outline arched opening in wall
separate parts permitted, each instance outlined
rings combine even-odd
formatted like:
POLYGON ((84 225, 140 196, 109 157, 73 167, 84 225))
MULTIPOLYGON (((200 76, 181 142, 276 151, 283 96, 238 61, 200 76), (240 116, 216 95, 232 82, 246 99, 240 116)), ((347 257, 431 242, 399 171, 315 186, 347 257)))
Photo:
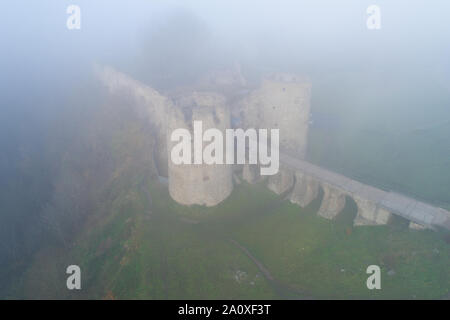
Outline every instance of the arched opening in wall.
POLYGON ((343 209, 336 217, 334 221, 337 227, 343 231, 348 234, 351 234, 353 227, 353 222, 357 215, 358 209, 356 202, 354 201, 352 197, 348 196, 346 196, 345 201, 345 205, 343 209))
POLYGON ((291 172, 291 173, 293 177, 293 181, 289 188, 281 194, 280 193, 280 198, 286 200, 288 200, 293 191, 295 187, 296 181, 296 177, 294 172, 291 172))
POLYGON ((309 209, 313 214, 317 214, 318 211, 320 207, 324 197, 324 191, 322 187, 323 186, 319 186, 318 195, 306 208, 309 212, 309 209))

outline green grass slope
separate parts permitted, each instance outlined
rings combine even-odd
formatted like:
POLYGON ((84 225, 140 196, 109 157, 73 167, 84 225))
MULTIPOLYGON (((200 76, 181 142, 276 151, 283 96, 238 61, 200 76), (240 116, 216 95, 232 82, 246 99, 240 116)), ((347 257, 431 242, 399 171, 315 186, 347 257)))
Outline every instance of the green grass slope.
POLYGON ((262 185, 250 185, 243 183, 235 188, 231 196, 218 206, 211 208, 196 206, 184 207, 171 200, 165 187, 156 182, 149 183, 145 175, 140 178, 130 177, 128 186, 111 191, 111 200, 94 215, 71 248, 49 248, 40 252, 14 291, 13 297, 122 299, 226 299, 317 298, 409 299, 420 298, 441 298, 449 294, 450 280, 449 270, 450 260, 449 248, 440 234, 429 231, 412 231, 405 228, 389 226, 352 228, 349 217, 355 208, 348 204, 337 221, 329 221, 315 215, 321 199, 313 202, 308 208, 302 209, 272 194, 262 185), (71 264, 80 265, 82 272, 82 291, 67 291, 65 268, 71 264), (372 264, 378 264, 382 270, 382 290, 368 290, 366 286, 366 267, 372 264), (265 274, 255 261, 264 267, 269 274, 265 274))

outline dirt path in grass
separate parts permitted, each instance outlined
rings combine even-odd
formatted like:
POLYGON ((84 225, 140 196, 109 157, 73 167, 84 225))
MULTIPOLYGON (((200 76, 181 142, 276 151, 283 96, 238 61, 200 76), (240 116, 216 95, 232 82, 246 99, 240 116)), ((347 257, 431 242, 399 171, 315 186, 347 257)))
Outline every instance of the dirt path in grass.
POLYGON ((263 264, 258 261, 246 248, 241 245, 236 241, 232 239, 230 239, 230 243, 231 242, 248 256, 256 265, 261 272, 268 280, 273 281, 274 281, 274 279, 272 275, 270 274, 269 270, 265 268, 263 264))
POLYGON ((251 253, 247 248, 243 246, 234 239, 228 239, 232 244, 243 252, 244 252, 247 257, 257 266, 260 271, 269 282, 271 284, 272 284, 275 290, 282 298, 286 299, 313 299, 311 296, 307 295, 303 292, 301 292, 294 288, 290 286, 283 284, 275 278, 272 275, 268 269, 255 257, 251 253))

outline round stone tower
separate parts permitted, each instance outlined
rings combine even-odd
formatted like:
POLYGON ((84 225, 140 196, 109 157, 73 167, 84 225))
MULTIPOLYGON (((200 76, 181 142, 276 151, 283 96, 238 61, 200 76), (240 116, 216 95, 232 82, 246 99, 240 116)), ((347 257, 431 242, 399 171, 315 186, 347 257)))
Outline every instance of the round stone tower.
POLYGON ((264 78, 260 87, 252 92, 243 102, 242 108, 243 112, 244 124, 248 127, 272 129, 278 128, 280 131, 280 148, 285 151, 298 157, 304 158, 306 153, 308 128, 310 110, 311 84, 308 80, 294 75, 281 73, 277 73, 264 78))
MULTIPOLYGON (((276 73, 264 78, 259 88, 250 93, 248 97, 244 99, 241 109, 244 126, 250 128, 279 129, 280 147, 280 152, 285 152, 299 158, 304 158, 306 154, 311 94, 311 83, 307 80, 296 75, 280 73, 276 73)), ((294 180, 294 173, 281 168, 277 175, 269 177, 268 187, 278 195, 288 190, 292 187, 294 180)))
MULTIPOLYGON (((169 192, 172 198, 180 204, 189 205, 197 204, 198 205, 213 206, 221 202, 229 196, 233 188, 232 175, 232 166, 224 164, 194 164, 194 121, 201 121, 203 132, 210 128, 215 128, 222 132, 223 137, 225 138, 225 130, 230 128, 230 114, 225 105, 225 100, 223 96, 214 93, 204 92, 196 92, 179 98, 169 113, 168 122, 167 142, 169 158, 168 165, 169 187, 169 192), (190 132, 192 140, 191 147, 191 164, 176 164, 170 159, 171 150, 179 142, 172 142, 170 138, 173 130, 181 128, 186 129, 190 132)), ((203 142, 203 151, 211 142, 203 142)), ((225 139, 223 144, 225 149, 225 139)))

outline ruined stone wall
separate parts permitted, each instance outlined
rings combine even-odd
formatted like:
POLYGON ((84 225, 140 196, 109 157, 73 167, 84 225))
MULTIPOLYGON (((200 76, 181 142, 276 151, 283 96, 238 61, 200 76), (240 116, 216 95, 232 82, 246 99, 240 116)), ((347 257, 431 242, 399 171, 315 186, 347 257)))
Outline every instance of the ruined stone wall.
POLYGON ((153 129, 156 139, 155 161, 158 169, 159 175, 163 176, 167 176, 168 172, 167 163, 168 163, 166 138, 167 124, 167 114, 169 109, 173 107, 171 100, 152 88, 138 81, 123 73, 117 71, 111 67, 105 66, 96 66, 95 71, 96 75, 112 94, 116 94, 127 95, 134 99, 137 107, 137 111, 142 113, 148 120, 153 129))
MULTIPOLYGON (((180 204, 189 205, 197 204, 198 205, 213 206, 221 202, 229 196, 233 188, 232 173, 232 166, 224 164, 184 164, 176 165, 170 160, 168 165, 169 181, 169 192, 172 198, 180 204)), ((209 128, 218 128, 222 133, 225 138, 225 129, 230 128, 230 114, 224 103, 224 98, 218 94, 210 93, 200 93, 194 92, 193 94, 180 98, 177 102, 175 107, 170 112, 168 120, 168 140, 167 144, 170 151, 177 142, 170 141, 170 135, 173 130, 180 128, 184 128, 190 131, 193 139, 193 125, 194 121, 202 121, 203 127, 203 132, 209 128)), ((192 149, 191 153, 193 158, 194 152, 192 142, 192 149)), ((208 143, 203 143, 203 149, 208 143)))

